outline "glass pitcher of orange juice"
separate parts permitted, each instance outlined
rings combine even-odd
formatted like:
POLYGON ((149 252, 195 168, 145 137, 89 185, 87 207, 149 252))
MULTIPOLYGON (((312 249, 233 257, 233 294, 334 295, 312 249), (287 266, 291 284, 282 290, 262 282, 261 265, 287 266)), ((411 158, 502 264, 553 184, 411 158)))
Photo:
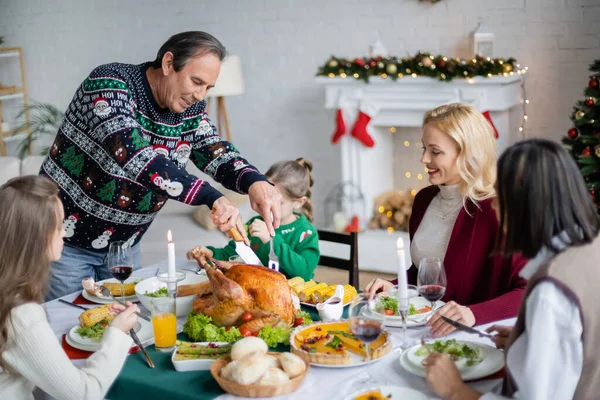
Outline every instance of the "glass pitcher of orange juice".
POLYGON ((175 303, 176 301, 174 297, 167 297, 151 298, 152 308, 152 322, 154 333, 155 345, 156 351, 169 352, 173 350, 176 344, 177 336, 177 327, 175 303))

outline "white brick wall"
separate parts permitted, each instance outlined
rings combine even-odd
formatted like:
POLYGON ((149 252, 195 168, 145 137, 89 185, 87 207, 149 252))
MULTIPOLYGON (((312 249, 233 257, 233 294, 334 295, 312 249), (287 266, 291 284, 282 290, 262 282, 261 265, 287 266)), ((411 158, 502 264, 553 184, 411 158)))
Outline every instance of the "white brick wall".
POLYGON ((2 0, 0 8, 0 35, 5 36, 6 44, 24 46, 27 80, 31 98, 66 107, 76 87, 91 69, 102 63, 117 61, 138 63, 153 58, 158 47, 172 34, 186 30, 206 30, 221 39, 231 53, 239 55, 243 62, 246 94, 226 100, 234 142, 248 158, 264 170, 275 160, 304 156, 313 160, 315 165, 315 206, 318 218, 322 219, 324 195, 340 178, 338 149, 328 144, 333 124, 333 114, 323 109, 323 92, 312 80, 316 68, 331 54, 353 57, 367 54, 368 47, 380 30, 385 44, 392 54, 422 50, 454 56, 469 56, 468 35, 481 16, 496 35, 497 56, 513 56, 531 69, 527 82, 530 120, 525 134, 559 139, 570 126, 569 113, 588 81, 587 66, 595 58, 600 58, 600 0, 447 0, 431 5, 412 0, 223 0, 219 1, 169 0, 103 0, 2 0))

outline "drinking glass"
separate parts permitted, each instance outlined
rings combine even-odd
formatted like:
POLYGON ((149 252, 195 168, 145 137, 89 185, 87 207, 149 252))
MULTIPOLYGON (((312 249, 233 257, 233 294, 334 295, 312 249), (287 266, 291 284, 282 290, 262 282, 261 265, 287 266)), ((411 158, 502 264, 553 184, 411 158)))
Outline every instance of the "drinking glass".
POLYGON ((155 350, 162 352, 169 352, 173 350, 176 344, 177 336, 177 324, 175 307, 176 305, 176 298, 170 297, 165 297, 151 298, 152 314, 152 323, 154 332, 155 346, 155 350))
MULTIPOLYGON (((383 330, 385 321, 385 315, 376 312, 377 299, 369 299, 369 293, 361 293, 354 296, 350 304, 348 312, 348 318, 351 332, 362 342, 365 343, 366 361, 371 361, 370 344, 379 337, 383 330)), ((370 383, 377 383, 370 374, 367 374, 367 379, 354 383, 360 385, 370 383)))
POLYGON ((121 283, 121 300, 123 303, 125 298, 124 291, 124 283, 131 275, 133 271, 133 254, 131 248, 127 245, 125 241, 115 241, 110 244, 107 257, 107 264, 110 274, 121 283))
MULTIPOLYGON (((446 275, 442 261, 438 258, 429 258, 427 257, 422 259, 419 264, 418 279, 418 291, 420 295, 431 302, 432 315, 435 310, 435 303, 444 296, 447 284, 446 275)), ((425 336, 431 338, 430 333, 425 336)))

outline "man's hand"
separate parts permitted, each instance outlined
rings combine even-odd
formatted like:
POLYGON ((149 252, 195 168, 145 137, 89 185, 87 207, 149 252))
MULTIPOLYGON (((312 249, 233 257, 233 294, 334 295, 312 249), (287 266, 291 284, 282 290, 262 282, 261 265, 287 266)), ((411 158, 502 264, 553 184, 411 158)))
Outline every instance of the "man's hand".
POLYGON ((226 197, 222 196, 213 203, 211 218, 213 223, 223 232, 227 232, 235 226, 242 236, 246 244, 249 244, 245 229, 244 229, 239 210, 229 201, 226 197))
POLYGON ((498 349, 505 350, 508 344, 510 334, 512 333, 513 327, 507 326, 497 325, 493 325, 485 330, 486 332, 491 333, 495 331, 497 334, 493 336, 491 340, 492 340, 498 349))
POLYGON ((265 222, 259 219, 255 219, 249 226, 249 231, 250 235, 258 238, 265 244, 269 242, 271 238, 270 234, 268 230, 265 222))
POLYGON ((252 209, 258 213, 263 219, 266 224, 269 234, 271 237, 275 235, 275 229, 280 226, 282 197, 275 187, 269 183, 264 181, 259 181, 252 184, 249 189, 248 193, 252 209))
POLYGON ((461 306, 453 301, 449 301, 434 314, 429 320, 426 325, 431 327, 431 335, 436 336, 445 336, 455 330, 453 326, 445 322, 441 317, 442 315, 468 326, 473 326, 475 323, 475 317, 471 310, 467 307, 461 306))

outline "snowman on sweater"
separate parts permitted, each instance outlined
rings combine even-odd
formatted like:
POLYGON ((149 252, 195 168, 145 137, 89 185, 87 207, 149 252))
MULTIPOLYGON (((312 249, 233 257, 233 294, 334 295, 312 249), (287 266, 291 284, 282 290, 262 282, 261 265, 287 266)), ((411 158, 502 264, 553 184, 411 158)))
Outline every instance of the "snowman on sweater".
POLYGON ((108 243, 110 238, 114 232, 114 229, 110 228, 108 228, 96 239, 91 244, 94 249, 102 249, 108 246, 108 243))
POLYGON ((68 218, 63 221, 63 229, 65 232, 65 238, 69 238, 73 236, 76 226, 75 227, 76 223, 80 220, 77 214, 70 214, 68 218))
POLYGON ((159 173, 155 173, 151 175, 151 181, 152 183, 168 193, 171 196, 176 197, 180 195, 183 191, 183 185, 179 182, 168 179, 163 178, 159 173))

